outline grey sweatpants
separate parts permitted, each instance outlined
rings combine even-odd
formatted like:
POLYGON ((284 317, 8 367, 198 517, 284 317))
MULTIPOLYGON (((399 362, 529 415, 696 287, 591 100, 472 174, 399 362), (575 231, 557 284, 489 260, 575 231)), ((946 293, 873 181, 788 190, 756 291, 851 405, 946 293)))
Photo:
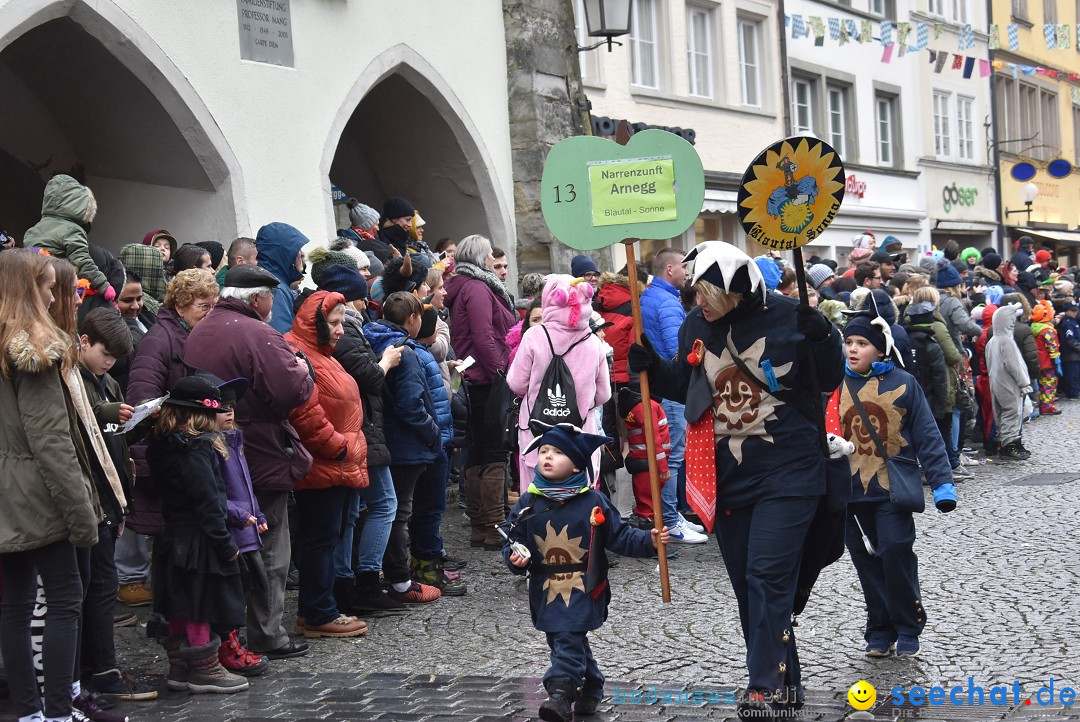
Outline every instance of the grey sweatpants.
POLYGON ((998 431, 998 441, 1001 446, 1014 442, 1021 438, 1021 431, 1023 407, 1023 395, 1018 395, 1012 398, 1004 394, 995 394, 992 390, 991 394, 993 411, 998 431))
POLYGON ((265 595, 248 592, 247 627, 248 646, 253 650, 270 651, 285 645, 289 640, 288 634, 282 623, 285 589, 291 554, 291 539, 288 521, 288 491, 261 492, 256 490, 255 495, 261 510, 267 521, 268 529, 261 535, 262 547, 261 554, 269 582, 269 592, 265 595))

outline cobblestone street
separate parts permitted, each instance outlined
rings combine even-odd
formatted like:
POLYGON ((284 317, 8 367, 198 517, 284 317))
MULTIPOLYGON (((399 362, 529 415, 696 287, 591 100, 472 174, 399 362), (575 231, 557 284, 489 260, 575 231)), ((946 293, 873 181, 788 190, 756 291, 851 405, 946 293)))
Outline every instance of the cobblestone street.
MULTIPOLYGON (((872 660, 862 655, 863 602, 855 574, 847 555, 824 572, 797 629, 808 701, 800 717, 832 721, 852 712, 845 695, 852 683, 864 678, 878 689, 877 719, 894 716, 889 690, 896 686, 967 686, 969 676, 983 688, 1021 683, 1020 706, 908 708, 903 712, 924 719, 1080 718, 1066 709, 1023 703, 1053 676, 1057 687, 1080 685, 1080 665, 1074 653, 1080 606, 1076 531, 1080 486, 1080 403, 1065 402, 1062 416, 1041 418, 1025 427, 1025 442, 1034 454, 1028 462, 989 462, 974 468, 975 478, 958 484, 960 506, 949 516, 930 511, 917 518, 921 582, 928 621, 919 658, 872 660), (1024 483, 1025 477, 1052 474, 1040 484, 1024 483)), ((452 503, 445 522, 448 549, 467 556, 468 595, 409 610, 400 616, 373 619, 367 636, 354 640, 313 640, 308 657, 278 662, 244 694, 195 696, 163 691, 158 701, 122 705, 131 720, 254 720, 270 719, 500 720, 532 718, 543 695, 538 679, 547 666, 547 645, 530 624, 524 583, 504 570, 497 554, 468 548, 462 512, 452 503)), ((607 694, 628 688, 730 690, 744 682, 743 648, 734 601, 714 539, 705 545, 676 547, 680 556, 670 563, 673 602, 663 606, 654 561, 622 558, 611 574, 614 598, 608 623, 592 636, 593 649, 608 679, 607 694)), ((606 699, 596 720, 733 719, 733 704, 613 704, 606 699)), ((165 662, 139 626, 116 630, 120 665, 164 691, 165 662)), ((290 593, 286 618, 295 617, 295 593, 290 593)), ((10 708, 0 702, 0 718, 12 719, 10 708)))

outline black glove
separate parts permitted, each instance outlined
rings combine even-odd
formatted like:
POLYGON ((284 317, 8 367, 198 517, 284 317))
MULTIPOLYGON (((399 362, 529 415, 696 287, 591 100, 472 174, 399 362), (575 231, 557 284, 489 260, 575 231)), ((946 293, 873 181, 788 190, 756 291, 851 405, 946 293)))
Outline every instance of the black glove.
POLYGON ((800 304, 796 310, 796 329, 812 342, 821 342, 829 337, 832 327, 831 323, 819 311, 804 304, 800 304))
POLYGON ((636 373, 643 371, 648 371, 655 363, 659 361, 659 356, 646 335, 642 332, 641 339, 641 344, 634 343, 630 345, 627 357, 628 369, 636 373))

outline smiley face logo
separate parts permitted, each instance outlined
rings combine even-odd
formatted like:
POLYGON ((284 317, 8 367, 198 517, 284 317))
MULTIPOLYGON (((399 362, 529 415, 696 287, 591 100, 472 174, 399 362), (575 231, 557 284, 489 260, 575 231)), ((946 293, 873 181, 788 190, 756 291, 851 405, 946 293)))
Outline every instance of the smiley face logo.
POLYGON ((848 692, 848 699, 851 706, 857 710, 866 710, 873 706, 876 700, 876 691, 874 687, 864 680, 860 680, 851 687, 848 692))

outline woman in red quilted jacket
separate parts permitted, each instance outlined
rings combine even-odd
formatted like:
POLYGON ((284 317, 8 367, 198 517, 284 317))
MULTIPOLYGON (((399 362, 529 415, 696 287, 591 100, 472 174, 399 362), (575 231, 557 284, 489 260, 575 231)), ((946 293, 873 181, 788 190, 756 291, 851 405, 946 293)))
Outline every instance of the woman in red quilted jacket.
POLYGON ((367 624, 354 617, 340 613, 333 595, 335 576, 334 547, 341 535, 348 489, 367 487, 366 442, 362 431, 363 413, 357 384, 332 355, 334 347, 344 334, 345 301, 342 294, 318 290, 307 298, 297 312, 291 330, 284 336, 297 352, 305 355, 314 375, 315 389, 308 401, 290 413, 290 420, 305 447, 315 459, 311 470, 295 487, 297 523, 297 567, 301 570, 297 629, 309 638, 358 636, 366 632, 367 624))

